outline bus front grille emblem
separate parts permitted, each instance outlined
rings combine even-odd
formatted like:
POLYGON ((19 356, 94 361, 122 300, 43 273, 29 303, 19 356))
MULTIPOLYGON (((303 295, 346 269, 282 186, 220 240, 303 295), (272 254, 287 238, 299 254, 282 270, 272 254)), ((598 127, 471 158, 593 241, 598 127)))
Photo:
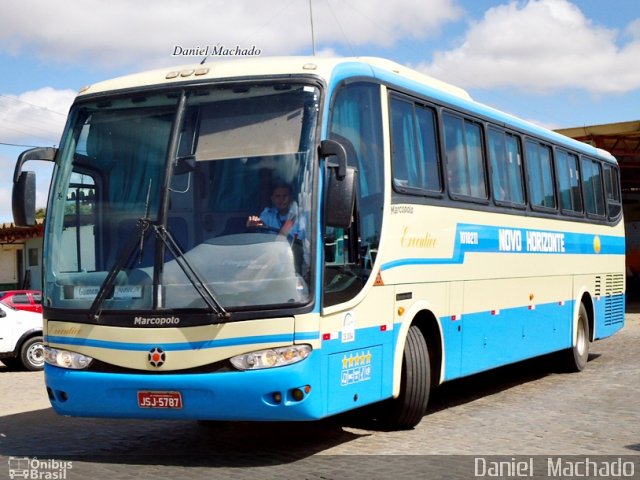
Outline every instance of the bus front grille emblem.
POLYGON ((159 367, 164 364, 166 359, 166 355, 164 351, 159 347, 153 347, 148 353, 148 360, 151 366, 155 367, 159 367))

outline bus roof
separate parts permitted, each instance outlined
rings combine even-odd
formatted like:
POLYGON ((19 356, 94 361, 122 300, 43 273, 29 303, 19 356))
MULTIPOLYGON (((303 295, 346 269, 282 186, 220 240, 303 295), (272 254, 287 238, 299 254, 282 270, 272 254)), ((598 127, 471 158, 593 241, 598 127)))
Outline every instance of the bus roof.
POLYGON ((336 58, 314 57, 248 57, 238 59, 216 60, 203 64, 196 64, 158 69, 124 76, 100 82, 84 88, 79 92, 79 98, 89 95, 144 87, 165 86, 229 78, 240 78, 285 75, 312 75, 320 77, 328 84, 350 76, 374 77, 384 82, 424 95, 487 118, 502 124, 556 143, 613 162, 617 161, 610 153, 570 138, 475 101, 465 90, 389 60, 373 57, 350 57, 336 58))
POLYGON ((335 58, 313 57, 252 57, 246 58, 218 61, 202 64, 193 64, 176 67, 171 67, 132 74, 104 81, 85 87, 80 91, 80 95, 85 95, 139 87, 170 84, 196 80, 201 81, 229 78, 234 78, 270 75, 290 75, 311 74, 322 77, 328 83, 334 71, 339 65, 358 64, 369 67, 369 73, 373 75, 373 69, 382 69, 471 101, 469 94, 463 89, 431 77, 389 60, 373 57, 353 57, 335 58))

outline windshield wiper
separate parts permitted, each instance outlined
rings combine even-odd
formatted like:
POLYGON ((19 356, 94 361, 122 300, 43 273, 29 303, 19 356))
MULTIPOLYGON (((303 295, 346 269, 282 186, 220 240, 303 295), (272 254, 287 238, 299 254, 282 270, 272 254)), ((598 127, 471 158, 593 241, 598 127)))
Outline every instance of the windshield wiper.
POLYGON ((116 262, 109 272, 90 308, 88 314, 90 319, 97 322, 100 317, 102 304, 114 287, 118 273, 124 269, 137 247, 141 249, 141 256, 144 242, 152 229, 155 235, 171 253, 189 281, 200 295, 212 313, 222 320, 230 318, 230 314, 226 311, 205 283, 200 275, 188 260, 171 234, 165 227, 152 224, 148 218, 140 218, 126 246, 121 251, 116 262))
POLYGON ((126 245, 121 251, 114 265, 109 271, 107 276, 103 282, 89 310, 88 315, 90 319, 97 322, 101 313, 101 307, 109 292, 114 288, 116 279, 119 272, 124 269, 138 244, 142 247, 146 236, 148 235, 150 223, 147 218, 140 218, 130 236, 126 245))
POLYGON ((155 235, 167 248, 173 256, 178 265, 212 312, 220 319, 226 319, 230 318, 230 314, 226 311, 207 286, 201 276, 189 261, 182 251, 170 232, 163 225, 152 225, 155 235))

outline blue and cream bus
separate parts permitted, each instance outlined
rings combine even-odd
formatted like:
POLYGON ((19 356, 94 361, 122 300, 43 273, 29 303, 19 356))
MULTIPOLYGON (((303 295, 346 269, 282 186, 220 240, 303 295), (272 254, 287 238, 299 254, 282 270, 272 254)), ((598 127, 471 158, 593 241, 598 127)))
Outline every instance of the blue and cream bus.
POLYGON ((430 389, 444 382, 551 352, 570 370, 582 371, 588 360, 589 342, 613 335, 624 324, 625 246, 618 165, 612 156, 473 101, 465 91, 382 59, 258 58, 153 71, 96 84, 81 91, 74 102, 59 149, 33 149, 20 155, 14 177, 14 217, 19 224, 33 223, 34 172, 22 171, 28 159, 55 161, 47 212, 44 252, 45 378, 49 398, 58 414, 77 416, 215 420, 314 420, 377 402, 380 418, 399 429, 415 426, 426 412, 430 389), (276 203, 274 189, 283 184, 294 212, 295 236, 254 219, 276 203))

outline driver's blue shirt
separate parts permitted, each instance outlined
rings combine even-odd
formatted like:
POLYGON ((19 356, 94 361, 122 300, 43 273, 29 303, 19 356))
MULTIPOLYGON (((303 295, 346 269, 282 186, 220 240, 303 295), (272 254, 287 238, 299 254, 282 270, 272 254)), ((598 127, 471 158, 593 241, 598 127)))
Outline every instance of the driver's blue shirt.
POLYGON ((278 233, 288 220, 293 220, 293 225, 287 235, 290 240, 297 239, 303 240, 305 236, 304 219, 297 214, 298 210, 296 204, 292 204, 287 214, 281 215, 276 207, 266 207, 259 216, 262 222, 274 233, 278 233))

